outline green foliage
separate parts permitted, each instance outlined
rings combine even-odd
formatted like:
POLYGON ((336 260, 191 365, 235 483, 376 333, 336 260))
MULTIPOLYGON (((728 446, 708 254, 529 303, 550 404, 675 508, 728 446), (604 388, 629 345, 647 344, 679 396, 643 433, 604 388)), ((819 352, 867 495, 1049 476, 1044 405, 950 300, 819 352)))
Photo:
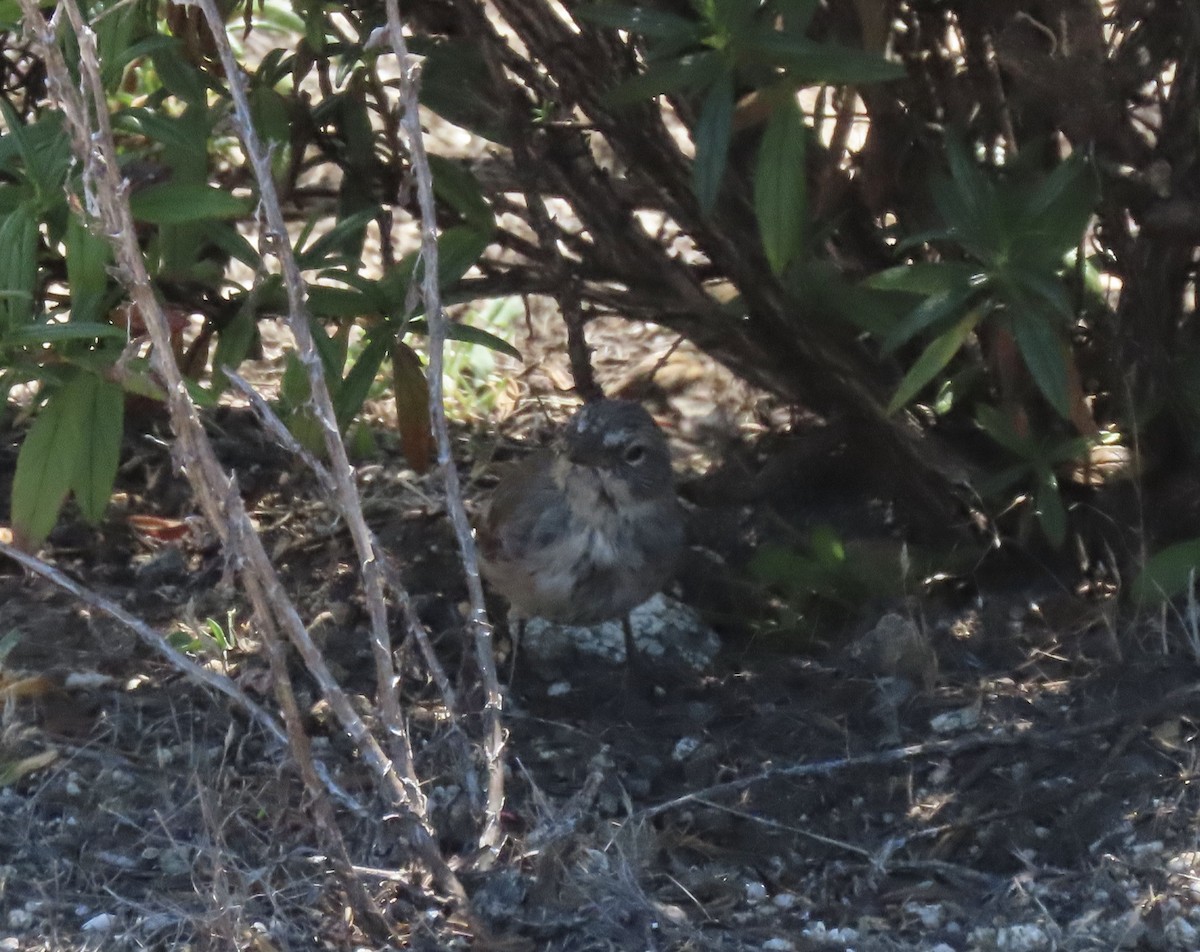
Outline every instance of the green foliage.
POLYGON ((1063 417, 1068 416, 1068 372, 1063 352, 1073 307, 1061 280, 1068 253, 1077 248, 1096 201, 1095 176, 1084 160, 1073 156, 1042 179, 1024 172, 1019 161, 1006 176, 988 177, 976 166, 957 139, 946 140, 951 176, 934 182, 931 195, 946 224, 900 245, 901 250, 916 243, 934 243, 944 249, 945 260, 904 265, 874 275, 867 283, 876 289, 916 293, 924 298, 880 340, 886 351, 893 351, 922 334, 938 338, 941 366, 934 369, 919 360, 910 367, 892 402, 893 410, 907 403, 941 370, 968 339, 962 330, 964 312, 974 311, 982 321, 1003 321, 1011 328, 1032 378, 1051 406, 1063 417))
POLYGON ((806 126, 795 99, 797 91, 812 85, 865 84, 903 77, 903 68, 874 54, 828 42, 817 42, 805 36, 817 4, 808 2, 749 2, 745 0, 697 0, 695 19, 648 8, 601 4, 585 6, 573 12, 581 19, 599 26, 624 30, 639 37, 644 43, 648 67, 610 92, 613 103, 628 103, 663 94, 684 94, 700 104, 692 136, 695 148, 692 183, 702 212, 711 212, 717 200, 734 132, 735 101, 741 93, 752 89, 772 104, 759 147, 754 183, 755 207, 763 244, 771 269, 778 274, 801 256, 807 212, 806 126))
POLYGON ((909 581, 905 569, 905 560, 896 544, 868 540, 847 542, 829 525, 815 527, 803 542, 794 547, 771 544, 761 546, 748 566, 751 577, 777 594, 775 629, 793 632, 814 632, 834 618, 847 619, 864 603, 873 599, 902 595, 909 581))
POLYGON ((108 501, 117 468, 123 420, 123 398, 119 388, 90 372, 78 371, 63 387, 54 390, 26 437, 19 454, 12 491, 12 516, 14 529, 28 544, 39 544, 52 529, 67 494, 73 491, 83 515, 92 523, 99 520, 108 501))
POLYGON ((1167 547, 1154 554, 1145 564, 1131 586, 1131 594, 1137 601, 1161 602, 1169 600, 1180 594, 1195 584, 1197 573, 1200 568, 1200 539, 1191 539, 1167 547))
POLYGON ((1018 432, 1008 417, 995 408, 987 405, 979 405, 976 420, 979 427, 1017 461, 982 481, 978 488, 986 496, 997 496, 1019 485, 1032 486, 1033 510, 1048 540, 1057 547, 1065 541, 1067 529, 1066 509, 1061 496, 1056 469, 1062 465, 1077 462, 1095 442, 1095 438, 1079 436, 1062 438, 1048 435, 1024 435, 1018 432))
MULTIPOLYGON (((66 497, 73 492, 83 515, 94 522, 103 512, 120 448, 125 391, 162 399, 144 357, 125 354, 120 373, 109 373, 128 337, 126 297, 113 272, 111 249, 75 213, 88 204, 60 114, 52 111, 20 113, 7 97, 0 104, 0 383, 40 382, 40 411, 20 456, 13 502, 14 522, 31 543, 46 537, 66 497), (53 291, 65 272, 69 300, 53 291)), ((257 349, 259 322, 287 311, 282 283, 238 226, 253 217, 259 199, 229 136, 232 108, 224 73, 209 56, 194 20, 157 17, 147 5, 113 4, 96 25, 113 125, 130 185, 128 194, 155 291, 173 316, 204 315, 214 344, 212 377, 204 377, 205 351, 190 359, 192 396, 206 406, 229 384, 224 368, 234 369, 257 349), (250 281, 231 279, 233 261, 249 269, 250 281)), ((311 286, 308 301, 314 333, 341 427, 349 428, 402 340, 427 333, 426 325, 406 308, 424 268, 417 252, 385 265, 382 275, 365 265, 363 250, 373 223, 385 223, 397 180, 408 174, 407 158, 373 121, 374 97, 386 89, 365 41, 379 21, 359 14, 335 23, 333 8, 297 3, 294 13, 276 3, 255 12, 256 30, 268 25, 286 45, 270 50, 249 73, 252 122, 270 152, 276 185, 287 195, 302 168, 321 165, 340 180, 334 208, 310 213, 297 245, 297 260, 311 286), (316 100, 304 83, 317 69, 326 71, 316 100), (363 345, 349 350, 355 326, 365 329, 363 345)), ((471 43, 414 41, 424 54, 423 102, 464 126, 503 141, 507 114, 492 103, 489 66, 471 43)), ((448 295, 491 244, 496 224, 490 202, 467 165, 435 156, 432 161, 441 222, 439 282, 448 295)), ((321 446, 308 405, 307 379, 294 362, 286 371, 280 404, 290 424, 308 445, 321 446)), ((449 337, 518 356, 512 346, 482 327, 455 325, 449 337)), ((66 30, 67 60, 76 62, 79 54, 66 30)))
MULTIPOLYGON (((986 174, 973 160, 960 140, 947 138, 948 177, 934 180, 930 194, 944 224, 898 244, 902 252, 926 245, 937 249, 938 260, 920 260, 881 271, 865 281, 869 289, 917 299, 909 312, 877 336, 884 353, 906 353, 913 343, 924 338, 925 346, 909 361, 887 409, 893 414, 940 380, 935 409, 943 415, 965 400, 963 367, 948 371, 983 327, 997 341, 1011 340, 1021 364, 1012 366, 1001 353, 991 367, 1010 378, 994 382, 999 390, 1012 386, 1011 374, 1022 370, 1058 418, 1081 425, 1080 396, 1072 390, 1070 330, 1076 311, 1064 282, 1071 254, 1078 248, 1097 199, 1095 174, 1084 159, 1073 156, 1043 176, 1030 171, 1026 158, 1019 156, 1009 166, 986 174)), ((998 495, 1022 485, 1030 492, 1039 521, 1049 540, 1059 546, 1066 538, 1067 520, 1055 468, 1081 460, 1094 440, 1089 436, 1063 435, 1054 427, 1028 424, 1028 407, 1011 403, 1000 409, 987 404, 988 395, 975 395, 964 408, 974 412, 979 427, 1013 458, 1013 464, 979 488, 998 495)))

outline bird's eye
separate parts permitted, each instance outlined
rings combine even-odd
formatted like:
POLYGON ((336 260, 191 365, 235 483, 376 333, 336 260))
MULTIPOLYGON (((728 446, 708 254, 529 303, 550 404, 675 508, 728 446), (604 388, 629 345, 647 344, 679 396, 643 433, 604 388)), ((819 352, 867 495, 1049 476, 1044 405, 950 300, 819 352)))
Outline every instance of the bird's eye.
POLYGON ((625 449, 624 454, 624 461, 630 464, 636 465, 642 462, 645 456, 645 448, 640 444, 635 443, 625 449))

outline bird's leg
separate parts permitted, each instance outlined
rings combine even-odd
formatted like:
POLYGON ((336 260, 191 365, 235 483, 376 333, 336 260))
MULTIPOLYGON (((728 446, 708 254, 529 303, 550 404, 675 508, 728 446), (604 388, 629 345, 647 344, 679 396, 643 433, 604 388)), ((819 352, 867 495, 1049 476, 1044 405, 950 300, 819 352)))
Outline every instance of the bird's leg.
POLYGON ((637 658, 637 653, 631 617, 631 613, 626 613, 622 618, 622 625, 624 634, 626 655, 626 667, 627 671, 632 672, 638 667, 637 658))
POLYGON ((507 686, 511 692, 516 673, 519 648, 525 633, 526 618, 514 618, 510 614, 509 621, 509 635, 512 648, 509 664, 509 672, 507 686))

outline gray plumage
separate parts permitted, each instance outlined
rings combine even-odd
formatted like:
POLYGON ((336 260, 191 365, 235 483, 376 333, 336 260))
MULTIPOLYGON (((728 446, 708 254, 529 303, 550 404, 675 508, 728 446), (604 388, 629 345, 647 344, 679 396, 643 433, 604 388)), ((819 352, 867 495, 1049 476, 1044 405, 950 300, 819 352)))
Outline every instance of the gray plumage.
POLYGON ((512 469, 499 483, 477 532, 484 576, 508 600, 517 614, 567 624, 589 625, 624 616, 660 589, 675 571, 684 541, 682 514, 674 491, 668 444, 661 431, 641 405, 627 401, 605 400, 583 406, 569 421, 559 444, 552 450, 536 452, 512 469))

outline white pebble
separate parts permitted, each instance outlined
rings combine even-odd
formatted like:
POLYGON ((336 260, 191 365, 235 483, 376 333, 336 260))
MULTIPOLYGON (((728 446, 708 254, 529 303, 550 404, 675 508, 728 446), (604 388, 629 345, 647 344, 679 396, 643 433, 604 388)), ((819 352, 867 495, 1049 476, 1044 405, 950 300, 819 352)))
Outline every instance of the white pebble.
POLYGON ((110 913, 100 913, 83 923, 81 927, 82 931, 89 932, 104 932, 111 931, 117 923, 117 917, 110 913))
POLYGON ((764 883, 756 881, 750 881, 745 883, 744 887, 747 901, 753 904, 761 903, 767 896, 767 889, 764 883))
POLYGON ((681 762, 685 760, 689 757, 700 747, 702 742, 700 738, 693 736, 686 736, 679 739, 673 749, 671 756, 672 760, 676 762, 681 762))

